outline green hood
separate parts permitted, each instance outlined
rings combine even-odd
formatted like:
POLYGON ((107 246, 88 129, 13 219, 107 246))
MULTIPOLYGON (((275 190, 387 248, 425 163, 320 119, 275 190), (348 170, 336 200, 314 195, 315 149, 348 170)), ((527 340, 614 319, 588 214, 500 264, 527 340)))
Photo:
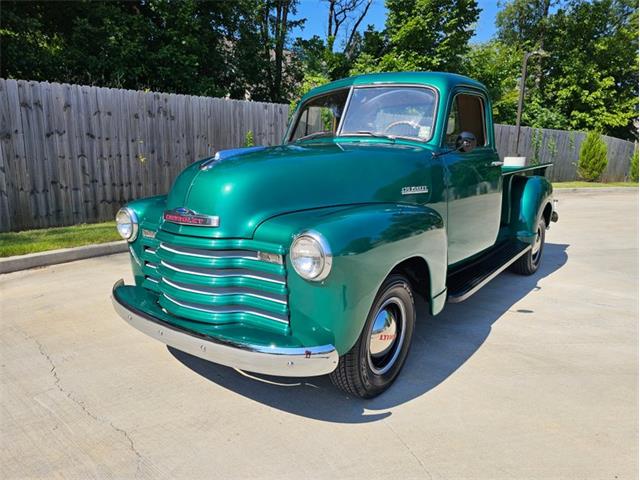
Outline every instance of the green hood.
POLYGON ((217 159, 208 159, 195 163, 183 171, 176 180, 167 200, 168 209, 184 207, 200 214, 218 216, 221 222, 217 228, 170 225, 164 227, 173 231, 196 236, 235 238, 251 238, 257 226, 268 218, 290 212, 331 206, 370 203, 426 202, 429 194, 401 196, 402 186, 430 186, 430 178, 424 178, 424 165, 431 160, 430 151, 424 148, 400 143, 393 144, 370 141, 341 143, 320 143, 259 148, 222 152, 217 159))

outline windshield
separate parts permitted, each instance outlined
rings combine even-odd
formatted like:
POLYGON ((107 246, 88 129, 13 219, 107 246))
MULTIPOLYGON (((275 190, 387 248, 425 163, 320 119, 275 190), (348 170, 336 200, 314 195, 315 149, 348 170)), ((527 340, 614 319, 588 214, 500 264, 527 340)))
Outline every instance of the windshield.
POLYGON ((348 91, 344 90, 313 98, 305 104, 297 118, 297 123, 289 140, 293 141, 316 137, 337 135, 344 136, 371 136, 391 138, 399 137, 426 141, 431 138, 436 102, 436 94, 432 89, 417 87, 382 87, 354 87, 345 112, 348 91))
POLYGON ((355 89, 350 100, 341 131, 341 135, 361 134, 365 132, 392 136, 414 138, 424 141, 430 138, 433 125, 433 118, 435 107, 435 95, 432 90, 418 87, 369 87, 355 89))

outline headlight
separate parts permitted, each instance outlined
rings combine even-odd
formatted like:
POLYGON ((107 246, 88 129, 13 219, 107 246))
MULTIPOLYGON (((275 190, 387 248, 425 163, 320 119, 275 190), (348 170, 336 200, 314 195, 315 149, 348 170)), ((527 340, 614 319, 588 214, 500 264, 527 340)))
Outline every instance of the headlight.
POLYGON ((122 238, 130 242, 134 241, 137 236, 138 230, 138 220, 134 211, 129 208, 125 207, 119 210, 116 215, 116 227, 122 238))
POLYGON ((303 278, 307 280, 320 281, 326 278, 330 272, 332 264, 332 256, 326 239, 316 232, 305 232, 296 238, 291 245, 290 256, 292 264, 296 272, 303 278))

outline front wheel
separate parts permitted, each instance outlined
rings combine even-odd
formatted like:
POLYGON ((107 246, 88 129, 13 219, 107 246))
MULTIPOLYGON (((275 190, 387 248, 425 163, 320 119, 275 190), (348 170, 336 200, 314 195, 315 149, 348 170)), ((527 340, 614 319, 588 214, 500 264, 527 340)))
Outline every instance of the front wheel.
POLYGON ((536 235, 531 249, 512 264, 510 269, 515 273, 523 275, 531 275, 537 271, 541 262, 545 240, 545 234, 547 226, 544 218, 540 218, 537 225, 536 235))
POLYGON ((338 366, 330 375, 331 380, 337 387, 350 394, 362 398, 372 398, 384 392, 393 382, 399 373, 405 361, 410 345, 415 323, 415 305, 409 281, 403 276, 393 274, 386 279, 375 299, 360 337, 352 349, 340 358, 338 366))

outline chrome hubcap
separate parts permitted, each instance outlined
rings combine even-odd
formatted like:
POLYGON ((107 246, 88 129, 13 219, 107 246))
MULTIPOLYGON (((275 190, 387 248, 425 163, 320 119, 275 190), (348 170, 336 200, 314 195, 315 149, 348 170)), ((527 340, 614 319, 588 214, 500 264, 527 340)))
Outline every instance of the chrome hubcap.
POLYGON ((384 374, 393 366, 399 355, 404 338, 404 334, 406 321, 406 316, 404 306, 400 299, 396 297, 392 297, 384 302, 376 314, 373 324, 369 333, 369 351, 368 360, 371 370, 378 374, 384 374))
POLYGON ((542 245, 542 241, 543 235, 542 227, 539 225, 537 230, 536 235, 534 242, 532 246, 532 256, 534 261, 536 261, 540 251, 542 245))

